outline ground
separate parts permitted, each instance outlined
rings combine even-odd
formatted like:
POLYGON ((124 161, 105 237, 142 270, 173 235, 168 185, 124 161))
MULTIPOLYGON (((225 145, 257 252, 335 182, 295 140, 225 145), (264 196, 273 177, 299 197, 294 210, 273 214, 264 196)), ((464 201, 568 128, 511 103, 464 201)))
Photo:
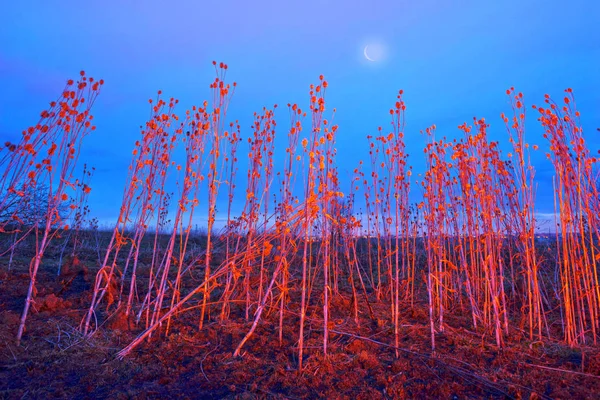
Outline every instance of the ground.
POLYGON ((330 398, 353 399, 431 398, 454 399, 477 398, 569 398, 573 399, 598 398, 600 391, 600 353, 597 347, 568 348, 559 341, 530 342, 524 332, 511 335, 504 350, 496 348, 493 338, 469 328, 469 316, 448 316, 446 330, 436 335, 437 352, 432 355, 426 304, 404 305, 401 318, 400 348, 396 357, 388 306, 372 301, 376 322, 366 319, 357 325, 351 315, 351 301, 343 295, 333 302, 330 344, 326 358, 322 351, 322 326, 318 309, 309 310, 305 342, 306 348, 303 374, 297 372, 297 316, 293 310, 287 310, 282 343, 278 340, 278 311, 271 308, 239 357, 233 358, 233 352, 251 325, 234 306, 229 320, 220 323, 216 311, 199 331, 197 313, 189 312, 177 316, 168 335, 156 335, 121 360, 116 353, 133 340, 140 331, 118 311, 90 338, 84 339, 79 330, 79 325, 90 300, 94 268, 83 266, 66 271, 59 277, 48 265, 40 271, 36 302, 28 321, 26 333, 20 345, 15 344, 15 336, 29 280, 25 262, 18 262, 10 271, 0 265, 0 398, 168 398, 330 398))

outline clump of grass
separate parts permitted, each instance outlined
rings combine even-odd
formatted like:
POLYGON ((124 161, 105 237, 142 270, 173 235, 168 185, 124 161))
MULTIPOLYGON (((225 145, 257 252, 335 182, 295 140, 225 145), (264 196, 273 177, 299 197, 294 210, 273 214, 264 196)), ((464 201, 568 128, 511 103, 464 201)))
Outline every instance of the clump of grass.
MULTIPOLYGON (((61 214, 61 210, 66 203, 68 214, 79 208, 92 188, 74 178, 74 170, 78 159, 83 138, 95 130, 92 120, 91 109, 100 91, 103 81, 96 81, 81 71, 79 81, 69 80, 59 99, 50 103, 50 108, 41 112, 39 121, 36 125, 24 130, 18 144, 6 143, 0 158, 0 167, 3 171, 0 181, 0 210, 9 216, 0 222, 0 231, 13 230, 20 233, 21 241, 31 234, 35 236, 35 256, 31 259, 29 268, 30 282, 17 334, 17 339, 19 343, 23 335, 29 310, 34 300, 36 289, 36 277, 44 255, 50 243, 62 230, 69 230, 68 215, 61 214), (40 206, 35 218, 27 224, 18 216, 21 210, 40 206), (44 201, 35 198, 36 188, 47 188, 44 201)), ((19 243, 15 240, 11 247, 15 246, 19 243)))
MULTIPOLYGON (((161 92, 150 104, 150 115, 134 148, 118 216, 96 277, 91 300, 80 329, 88 338, 106 318, 108 307, 120 308, 143 332, 118 354, 123 357, 153 335, 168 334, 175 316, 192 311, 199 329, 217 316, 222 323, 241 315, 250 324, 247 332, 234 349, 236 357, 253 337, 265 315, 276 313, 279 345, 286 343, 285 332, 297 338, 297 365, 300 372, 310 344, 319 340, 324 358, 333 350, 330 341, 336 316, 345 313, 358 326, 367 318, 380 329, 391 332, 397 357, 404 309, 426 302, 429 315, 415 311, 429 326, 432 352, 436 350, 436 339, 458 313, 502 348, 520 327, 514 322, 522 320, 530 340, 546 341, 552 335, 550 319, 560 319, 564 342, 571 346, 598 341, 600 304, 600 284, 598 277, 600 210, 596 161, 586 146, 571 90, 567 90, 562 107, 546 97, 546 107, 534 107, 551 148, 547 155, 555 170, 557 244, 540 253, 535 234, 535 174, 525 136, 525 110, 523 94, 508 90, 512 115, 501 115, 513 150, 505 156, 488 136, 491 126, 482 118, 458 126, 459 139, 439 138, 435 124, 424 130, 426 171, 415 183, 406 150, 404 93, 400 91, 390 112, 392 128, 367 137, 369 163, 358 162, 346 191, 336 164, 338 127, 326 107, 327 80, 321 75, 317 84, 310 85, 307 112, 296 104, 288 104, 289 124, 282 167, 276 161, 279 137, 275 105, 255 114, 248 145, 245 199, 239 215, 235 215, 234 202, 242 131, 237 121, 229 123, 227 113, 236 84, 226 83, 227 65, 214 63, 217 78, 210 84, 211 99, 179 115, 175 113, 177 99, 163 100, 161 92), (207 217, 206 233, 201 239, 193 237, 193 220, 203 212, 207 217), (226 225, 221 231, 216 229, 217 211, 226 199, 226 225), (422 192, 422 202, 410 204, 411 191, 416 185, 422 192), (180 163, 174 158, 178 148, 185 154, 180 163), (373 310, 386 309, 384 319, 373 310)), ((92 131, 90 109, 102 84, 84 76, 77 84, 70 82, 60 101, 52 103, 39 124, 25 131, 19 144, 6 143, 1 156, 0 210, 13 209, 9 202, 25 203, 30 189, 45 184, 50 190, 42 224, 27 225, 16 212, 0 222, 0 229, 13 235, 10 246, 11 254, 25 235, 36 234, 36 253, 31 262, 31 281, 18 335, 21 339, 28 309, 35 294, 35 278, 49 241, 66 228, 58 210, 63 203, 82 214, 89 183, 72 179, 82 138, 92 131)))

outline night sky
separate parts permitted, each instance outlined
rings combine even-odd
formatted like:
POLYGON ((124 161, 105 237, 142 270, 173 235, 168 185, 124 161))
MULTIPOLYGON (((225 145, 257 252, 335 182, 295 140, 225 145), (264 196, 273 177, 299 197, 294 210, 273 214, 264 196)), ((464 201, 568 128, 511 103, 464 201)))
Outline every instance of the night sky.
MULTIPOLYGON (((241 1, 5 1, 0 8, 0 141, 16 141, 23 129, 38 122, 39 112, 59 96, 66 80, 77 77, 80 70, 106 83, 93 111, 98 130, 85 139, 80 160, 96 167, 90 200, 91 212, 105 224, 111 223, 118 213, 133 146, 149 114, 147 99, 155 96, 157 90, 180 100, 178 114, 210 97, 209 85, 215 77, 212 59, 229 64, 228 80, 238 82, 228 119, 241 121, 243 137, 249 136, 253 112, 277 104, 279 150, 285 146, 289 121, 286 104, 295 102, 308 110, 308 88, 322 73, 329 82, 327 109, 336 108, 338 163, 341 177, 347 177, 361 159, 368 162, 367 135, 377 135, 377 126, 389 127, 389 113, 399 89, 405 89, 407 150, 416 173, 423 171, 425 138, 418 131, 436 123, 438 137, 459 138, 458 125, 483 116, 491 124, 490 137, 507 150, 509 145, 499 113, 510 111, 505 90, 512 86, 524 93, 527 105, 542 104, 545 92, 560 100, 566 87, 573 88, 589 148, 595 153, 600 147, 600 41, 600 3, 591 0, 551 1, 504 0, 498 1, 350 1, 241 1), (362 51, 367 44, 382 49, 380 58, 374 62, 366 60, 362 51)), ((543 215, 552 212, 552 167, 543 154, 547 147, 533 113, 529 113, 526 140, 541 147, 534 155, 538 185, 538 212, 543 215)), ((413 200, 421 198, 421 190, 413 184, 413 200)), ((245 178, 245 163, 240 164, 239 178, 245 178)), ((244 197, 241 185, 238 192, 238 208, 244 197)), ((246 143, 241 143, 240 154, 246 154, 246 143)))

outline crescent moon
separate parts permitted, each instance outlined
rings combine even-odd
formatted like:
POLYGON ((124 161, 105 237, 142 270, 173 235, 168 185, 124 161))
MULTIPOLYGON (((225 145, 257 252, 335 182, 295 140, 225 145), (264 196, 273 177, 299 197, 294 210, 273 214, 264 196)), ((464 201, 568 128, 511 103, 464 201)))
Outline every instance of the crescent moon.
POLYGON ((368 52, 367 54, 367 50, 369 46, 368 45, 366 46, 365 47, 363 52, 366 59, 372 62, 376 61, 375 60, 369 57, 368 52))

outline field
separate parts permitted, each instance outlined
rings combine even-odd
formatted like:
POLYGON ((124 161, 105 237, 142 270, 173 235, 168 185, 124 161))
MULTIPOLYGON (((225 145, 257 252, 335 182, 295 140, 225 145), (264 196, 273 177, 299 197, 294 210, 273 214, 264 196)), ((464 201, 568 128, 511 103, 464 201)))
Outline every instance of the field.
POLYGON ((597 160, 587 148, 570 88, 559 105, 547 95, 542 106, 525 107, 524 96, 512 88, 506 91, 512 108, 502 115, 512 151, 505 156, 488 136, 489 126, 483 118, 460 126, 461 140, 439 139, 434 125, 422 131, 427 171, 414 175, 405 148, 403 91, 390 109, 391 128, 374 136, 348 182, 340 178, 336 165, 336 126, 325 102, 328 83, 322 75, 310 89, 308 110, 288 104, 289 124, 283 129, 275 120, 275 107, 255 114, 253 130, 248 136, 226 114, 237 84, 227 84, 227 65, 215 63, 216 79, 210 84, 211 100, 178 115, 176 98, 149 100, 152 113, 136 143, 113 230, 100 230, 86 201, 93 186, 93 168, 80 169, 79 151, 94 128, 91 110, 104 84, 81 73, 41 115, 40 123, 23 131, 20 143, 6 143, 0 155, 0 342, 0 393, 7 398, 91 397, 162 398, 169 396, 217 398, 594 398, 600 391, 600 282, 598 278, 600 213, 597 160), (526 112, 532 112, 544 129, 548 160, 555 169, 555 219, 552 234, 540 235, 536 221, 535 170, 529 155, 539 147, 525 142, 526 112), (207 215, 207 225, 198 231, 195 217, 207 215), (238 171, 238 158, 247 156, 247 171, 238 171), (414 191, 421 194, 421 202, 411 202, 414 191), (243 198, 241 211, 234 206, 243 198))

